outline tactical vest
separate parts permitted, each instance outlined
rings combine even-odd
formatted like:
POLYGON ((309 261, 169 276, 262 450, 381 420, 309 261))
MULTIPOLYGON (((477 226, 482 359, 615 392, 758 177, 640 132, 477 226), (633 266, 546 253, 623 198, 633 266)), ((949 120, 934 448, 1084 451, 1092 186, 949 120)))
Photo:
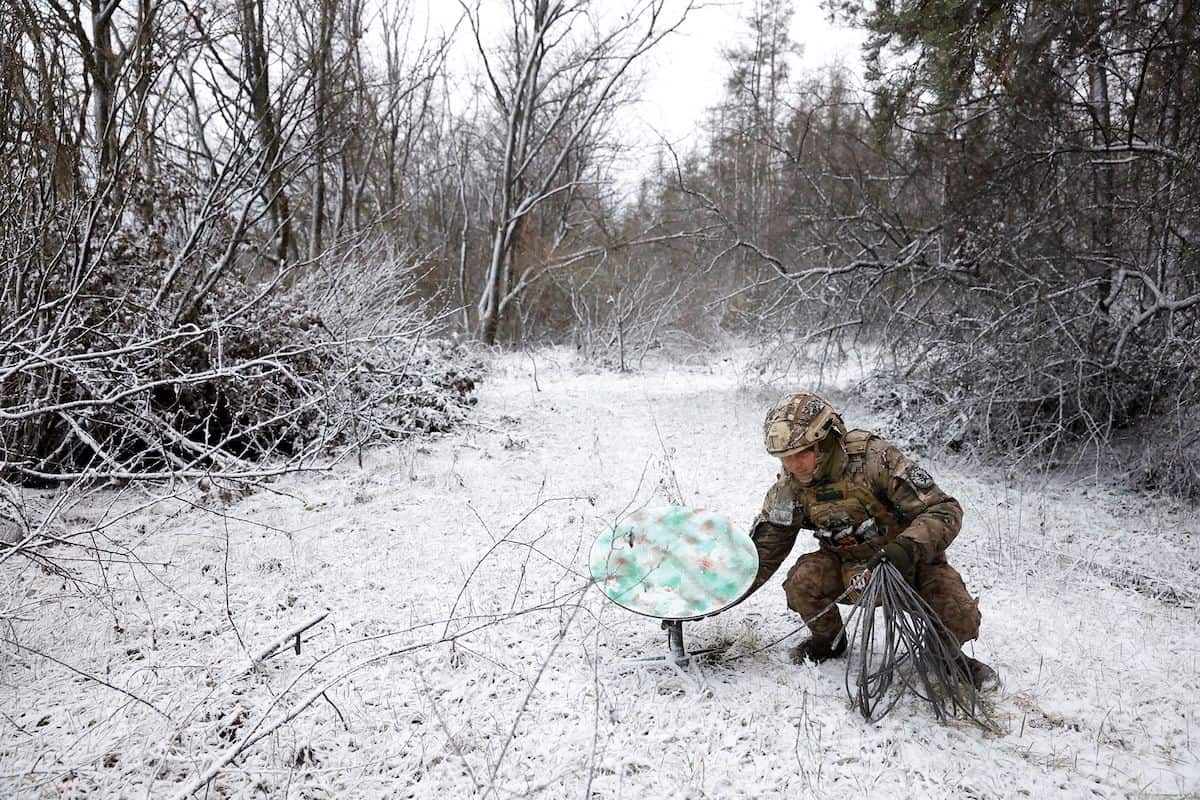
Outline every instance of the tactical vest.
POLYGON ((861 561, 869 559, 882 547, 896 538, 906 526, 896 513, 875 496, 866 486, 865 462, 868 445, 872 436, 868 431, 852 430, 845 437, 846 465, 839 480, 810 487, 802 487, 796 499, 808 522, 823 531, 837 531, 848 528, 858 528, 866 521, 873 520, 878 534, 869 540, 858 544, 835 546, 827 537, 817 536, 822 548, 830 550, 846 561, 861 561))

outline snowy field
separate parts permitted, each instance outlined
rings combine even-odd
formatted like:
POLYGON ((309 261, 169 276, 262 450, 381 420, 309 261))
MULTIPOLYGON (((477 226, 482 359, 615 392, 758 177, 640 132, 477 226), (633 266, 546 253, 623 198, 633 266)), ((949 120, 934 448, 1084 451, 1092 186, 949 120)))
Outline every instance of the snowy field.
MULTIPOLYGON (((0 797, 173 797, 212 778, 204 797, 887 798, 1200 797, 1199 523, 1195 510, 1078 481, 1015 480, 962 462, 923 462, 966 509, 966 523, 949 555, 981 602, 984 626, 972 652, 998 668, 1005 686, 987 701, 999 734, 965 723, 939 724, 925 705, 907 699, 880 723, 866 724, 847 704, 841 662, 796 667, 786 655, 796 638, 747 658, 674 671, 625 668, 626 659, 665 650, 658 625, 607 602, 587 580, 587 550, 596 534, 635 506, 675 501, 724 512, 747 526, 777 468, 761 448, 760 423, 768 403, 782 392, 813 386, 814 376, 761 374, 743 354, 679 358, 628 376, 577 365, 568 350, 501 355, 481 389, 478 411, 465 428, 441 438, 362 453, 323 472, 287 477, 246 496, 217 486, 173 487, 174 498, 145 507, 156 492, 130 487, 72 508, 68 526, 109 520, 95 540, 107 557, 72 561, 74 582, 12 557, 1 565, 0 797), (254 670, 250 658, 289 631, 327 612, 305 635, 299 656, 289 646, 254 670)), ((779 587, 783 570, 758 595, 723 615, 687 626, 689 645, 748 652, 797 626, 779 587)), ((826 375, 826 391, 853 428, 881 426, 848 391, 857 374, 826 375)), ((794 556, 815 545, 802 534, 794 556)))

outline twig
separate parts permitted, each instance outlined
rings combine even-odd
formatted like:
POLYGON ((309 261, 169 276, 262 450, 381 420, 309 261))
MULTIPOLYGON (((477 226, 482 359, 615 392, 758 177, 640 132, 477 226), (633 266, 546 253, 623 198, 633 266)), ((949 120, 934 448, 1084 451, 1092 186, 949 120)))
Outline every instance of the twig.
POLYGON ((256 667, 282 647, 293 641, 298 636, 310 628, 318 624, 328 617, 330 610, 326 610, 308 621, 300 623, 278 637, 269 644, 258 651, 251 657, 251 669, 256 667))
POLYGON ((0 640, 16 648, 46 659, 63 667, 85 678, 122 694, 139 703, 148 707, 166 719, 174 722, 171 717, 151 702, 120 687, 106 681, 48 654, 6 638, 0 640))

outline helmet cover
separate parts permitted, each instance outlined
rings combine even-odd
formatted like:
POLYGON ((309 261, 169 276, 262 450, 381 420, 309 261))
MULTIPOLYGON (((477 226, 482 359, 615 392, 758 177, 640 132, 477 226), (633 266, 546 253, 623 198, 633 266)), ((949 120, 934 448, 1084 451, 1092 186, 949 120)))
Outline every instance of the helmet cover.
POLYGON ((831 431, 844 437, 846 429, 841 419, 827 402, 818 396, 808 393, 785 395, 769 409, 764 422, 764 445, 771 455, 781 458, 789 456, 815 446, 828 436, 831 431))

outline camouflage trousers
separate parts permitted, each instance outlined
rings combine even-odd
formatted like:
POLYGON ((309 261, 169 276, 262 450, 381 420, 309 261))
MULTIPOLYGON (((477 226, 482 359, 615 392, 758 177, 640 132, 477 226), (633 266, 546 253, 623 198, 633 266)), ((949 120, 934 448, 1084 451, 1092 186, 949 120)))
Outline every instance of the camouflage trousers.
MULTIPOLYGON (((846 589, 842 560, 829 551, 819 550, 800 557, 790 570, 783 585, 789 607, 801 615, 808 624, 814 639, 831 641, 842 631, 843 621, 836 606, 820 617, 815 617, 846 589)), ((937 563, 922 563, 917 566, 914 587, 918 593, 938 615, 944 625, 962 644, 977 638, 981 620, 977 600, 969 594, 959 573, 942 559, 937 563)))

